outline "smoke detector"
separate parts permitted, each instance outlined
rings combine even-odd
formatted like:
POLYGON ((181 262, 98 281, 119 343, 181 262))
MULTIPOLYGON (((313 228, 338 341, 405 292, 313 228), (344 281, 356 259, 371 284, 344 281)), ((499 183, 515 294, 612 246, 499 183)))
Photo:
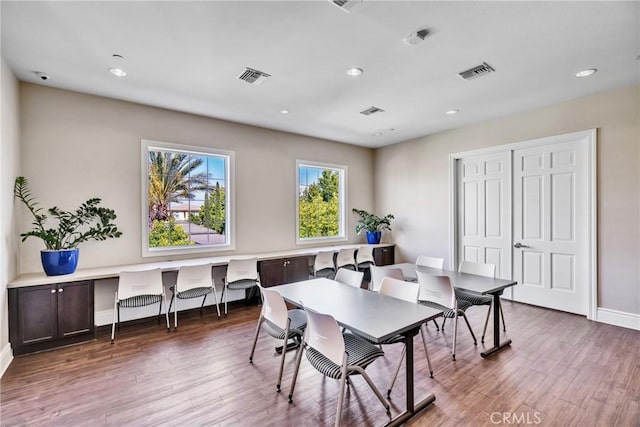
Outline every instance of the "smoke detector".
POLYGON ((421 29, 417 31, 413 33, 412 33, 405 38, 405 42, 410 45, 415 45, 419 43, 424 40, 429 33, 429 30, 425 29, 421 29))

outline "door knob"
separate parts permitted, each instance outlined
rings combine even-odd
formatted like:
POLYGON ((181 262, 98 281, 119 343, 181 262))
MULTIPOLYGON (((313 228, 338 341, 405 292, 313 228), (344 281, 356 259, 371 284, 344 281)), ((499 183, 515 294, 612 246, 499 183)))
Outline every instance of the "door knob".
POLYGON ((514 248, 531 248, 530 246, 524 245, 519 242, 517 242, 514 244, 514 248))

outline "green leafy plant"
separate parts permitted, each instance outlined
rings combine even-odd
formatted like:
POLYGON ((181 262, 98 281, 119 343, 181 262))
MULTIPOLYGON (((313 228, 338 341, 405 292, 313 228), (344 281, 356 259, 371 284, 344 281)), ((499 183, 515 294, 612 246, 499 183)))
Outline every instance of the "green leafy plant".
POLYGON ((92 198, 81 204, 79 208, 74 211, 64 211, 54 207, 47 210, 51 218, 57 220, 57 227, 47 228, 48 217, 39 206, 31 194, 26 177, 18 176, 14 184, 14 196, 24 203, 33 216, 32 229, 25 233, 20 234, 23 242, 30 236, 41 238, 47 250, 62 250, 76 248, 80 243, 91 240, 103 241, 109 238, 119 238, 122 234, 112 221, 117 218, 114 210, 100 206, 101 198, 92 198))
POLYGON ((356 231, 358 234, 363 230, 373 232, 385 230, 391 230, 390 225, 392 218, 393 220, 395 215, 389 214, 384 217, 380 217, 363 210, 355 209, 355 208, 351 210, 357 214, 360 218, 356 227, 356 231))

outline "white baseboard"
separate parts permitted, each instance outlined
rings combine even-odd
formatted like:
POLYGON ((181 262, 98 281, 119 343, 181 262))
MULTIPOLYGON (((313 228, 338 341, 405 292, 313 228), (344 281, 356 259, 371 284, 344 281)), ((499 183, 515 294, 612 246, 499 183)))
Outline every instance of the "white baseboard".
POLYGON ((613 325, 636 330, 640 330, 640 315, 638 314, 629 313, 603 308, 597 308, 596 313, 596 321, 613 325))
POLYGON ((13 359, 13 355, 12 351, 11 346, 8 342, 7 345, 4 347, 0 353, 0 377, 2 377, 13 359))

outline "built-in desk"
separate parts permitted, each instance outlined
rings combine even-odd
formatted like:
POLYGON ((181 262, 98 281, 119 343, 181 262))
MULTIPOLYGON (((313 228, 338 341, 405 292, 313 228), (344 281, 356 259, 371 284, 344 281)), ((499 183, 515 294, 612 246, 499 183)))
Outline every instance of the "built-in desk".
MULTIPOLYGON (((268 266, 273 276, 285 278, 277 283, 264 283, 270 285, 308 279, 308 265, 319 251, 337 251, 342 248, 360 248, 366 244, 351 244, 318 247, 309 247, 285 251, 221 256, 79 269, 72 274, 59 276, 47 276, 43 273, 31 273, 20 275, 8 284, 9 298, 9 338, 15 355, 22 354, 93 339, 96 331, 96 315, 94 305, 96 288, 102 279, 117 279, 121 271, 138 271, 159 268, 164 272, 176 272, 181 266, 196 265, 211 263, 213 267, 225 267, 231 258, 258 258, 260 270, 264 264, 268 266), (276 271, 280 265, 283 270, 281 275, 276 271)), ((373 246, 377 264, 392 264, 394 260, 394 244, 379 244, 373 246)), ((98 317, 110 319, 111 309, 107 315, 98 317)), ((111 304, 114 297, 111 293, 111 304)), ((107 323, 99 321, 99 325, 107 323)))

